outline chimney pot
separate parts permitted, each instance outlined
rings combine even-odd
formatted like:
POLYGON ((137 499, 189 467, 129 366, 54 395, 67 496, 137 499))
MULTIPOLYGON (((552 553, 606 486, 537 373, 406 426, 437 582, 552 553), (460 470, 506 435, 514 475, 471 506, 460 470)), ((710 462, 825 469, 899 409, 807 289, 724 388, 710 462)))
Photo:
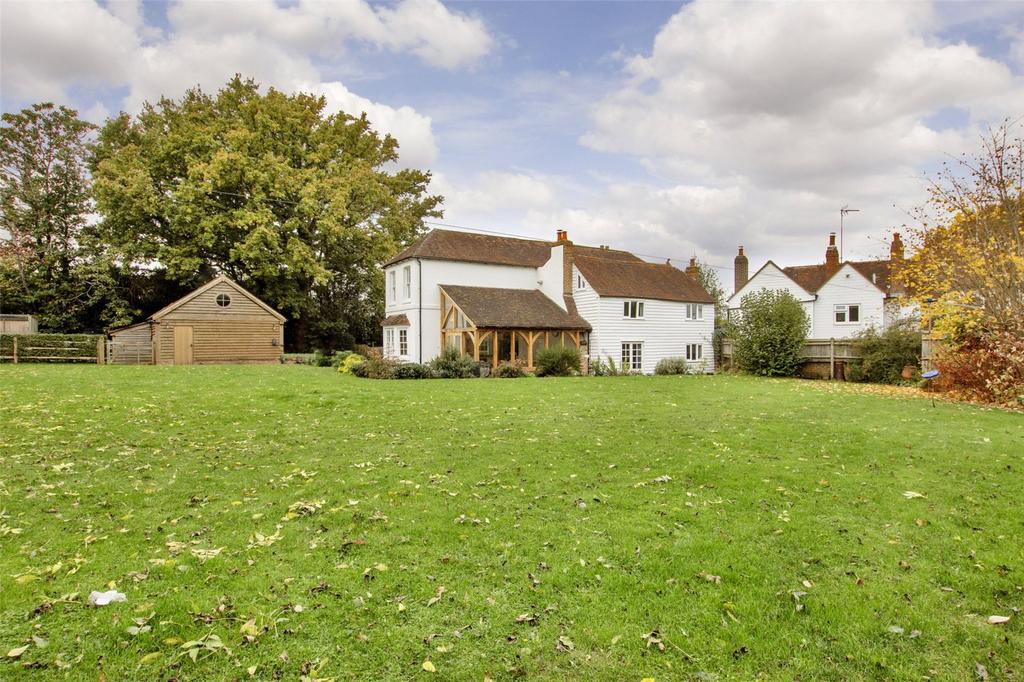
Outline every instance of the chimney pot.
POLYGON ((688 267, 685 270, 685 272, 695 278, 699 278, 699 270, 696 257, 695 256, 690 258, 688 267))
POLYGON ((567 230, 557 230, 556 235, 556 240, 559 242, 563 242, 568 240, 567 234, 567 230))

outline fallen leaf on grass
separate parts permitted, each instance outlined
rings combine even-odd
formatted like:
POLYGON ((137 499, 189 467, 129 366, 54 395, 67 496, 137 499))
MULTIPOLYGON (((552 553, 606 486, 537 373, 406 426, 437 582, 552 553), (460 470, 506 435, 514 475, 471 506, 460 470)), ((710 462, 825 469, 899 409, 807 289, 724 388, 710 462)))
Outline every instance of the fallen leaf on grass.
POLYGON ((925 495, 914 491, 905 491, 903 494, 904 497, 908 499, 925 498, 925 495))
POLYGON ((423 670, 430 673, 436 673, 436 668, 434 664, 428 659, 423 662, 422 667, 423 670))
POLYGON ((987 623, 991 625, 998 625, 1006 623, 1010 620, 1009 616, 996 615, 992 615, 987 618, 987 623))
POLYGON ((163 655, 161 651, 148 653, 140 659, 140 665, 148 665, 153 663, 160 659, 163 655))
POLYGON ((558 639, 556 643, 556 651, 571 651, 575 649, 574 643, 566 636, 562 635, 558 639))
POLYGON ((660 636, 660 634, 656 629, 648 633, 641 636, 645 640, 647 648, 654 646, 661 652, 665 652, 665 645, 660 636))
POLYGON ((7 658, 17 659, 21 657, 28 649, 30 645, 25 645, 20 647, 14 648, 7 652, 7 658))
POLYGON ((701 578, 708 582, 716 584, 721 584, 721 577, 716 575, 709 574, 702 571, 695 575, 701 578))

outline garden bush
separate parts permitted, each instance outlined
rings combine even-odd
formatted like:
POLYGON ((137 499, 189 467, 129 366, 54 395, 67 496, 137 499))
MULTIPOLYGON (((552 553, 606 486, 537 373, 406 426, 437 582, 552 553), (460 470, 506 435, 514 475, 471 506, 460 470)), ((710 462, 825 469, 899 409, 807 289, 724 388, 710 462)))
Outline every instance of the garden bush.
POLYGON ((846 378, 850 381, 895 384, 904 381, 901 374, 904 367, 909 365, 916 367, 920 364, 921 335, 909 322, 891 326, 879 334, 873 327, 863 331, 856 337, 855 344, 861 355, 860 359, 847 365, 846 370, 846 378))
POLYGON ((337 368, 341 366, 347 358, 353 355, 353 352, 348 350, 335 352, 331 357, 331 366, 337 368))
POLYGON ((37 333, 36 334, 0 335, 0 362, 10 362, 14 347, 14 337, 17 336, 17 359, 19 363, 36 362, 46 363, 77 362, 96 363, 97 343, 102 341, 104 337, 100 335, 83 334, 37 333))
POLYGON ((591 370, 594 376, 627 376, 636 374, 636 372, 631 371, 616 364, 614 360, 611 356, 607 356, 606 360, 601 360, 600 357, 596 358, 591 366, 591 370))
POLYGON ((579 373, 580 365, 580 358, 578 350, 572 346, 553 346, 541 350, 535 357, 536 375, 541 377, 546 376, 569 376, 579 373))
POLYGON ((735 324, 734 358, 739 368, 749 373, 766 376, 793 376, 802 363, 801 353, 809 328, 809 321, 801 303, 787 291, 763 290, 742 297, 740 318, 735 324))
POLYGON ((517 363, 502 362, 492 374, 491 376, 497 378, 520 378, 528 376, 527 372, 523 366, 517 363))
POLYGON ((329 367, 333 366, 333 354, 329 351, 319 349, 315 349, 310 359, 310 364, 317 367, 329 367))
POLYGON ((391 379, 395 378, 395 371, 399 364, 398 362, 390 358, 384 357, 382 353, 372 350, 363 357, 361 362, 353 366, 351 372, 357 377, 373 379, 391 379))
POLYGON ((355 374, 355 368, 363 364, 365 360, 363 356, 350 352, 338 366, 338 371, 343 374, 355 374))
POLYGON ((681 357, 669 357, 661 360, 656 364, 655 371, 655 375, 683 375, 692 373, 685 359, 681 357))
POLYGON ((396 366, 393 371, 393 379, 426 379, 433 378, 434 374, 430 367, 426 365, 417 363, 404 363, 396 366))
POLYGON ((439 378, 451 378, 458 379, 479 377, 479 365, 471 356, 460 354, 458 350, 453 348, 445 348, 440 355, 432 360, 429 365, 435 376, 439 378))
POLYGON ((1019 323, 1015 326, 997 331, 988 331, 965 338, 939 352, 934 360, 940 373, 936 388, 957 390, 975 399, 998 404, 1016 406, 1024 405, 1024 323, 1019 323))

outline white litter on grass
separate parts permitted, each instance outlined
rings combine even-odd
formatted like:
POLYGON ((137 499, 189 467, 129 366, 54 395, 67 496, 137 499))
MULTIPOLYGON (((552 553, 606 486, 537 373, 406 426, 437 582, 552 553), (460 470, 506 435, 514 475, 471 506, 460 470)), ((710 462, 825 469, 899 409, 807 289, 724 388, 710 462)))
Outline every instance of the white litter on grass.
POLYGON ((110 590, 105 592, 101 592, 95 591, 91 592, 88 598, 88 604, 95 606, 104 606, 114 602, 125 602, 127 599, 125 594, 115 590, 110 590))

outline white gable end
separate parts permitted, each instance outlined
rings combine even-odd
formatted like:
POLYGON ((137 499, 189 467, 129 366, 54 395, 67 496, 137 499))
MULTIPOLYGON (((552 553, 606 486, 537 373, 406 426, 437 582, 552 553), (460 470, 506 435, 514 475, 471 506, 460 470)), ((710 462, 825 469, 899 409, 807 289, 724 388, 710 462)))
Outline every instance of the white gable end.
POLYGON ((816 338, 850 338, 870 327, 883 328, 885 315, 884 304, 884 295, 880 289, 853 267, 845 263, 837 273, 820 288, 813 309, 811 337, 816 338), (856 306, 856 313, 851 312, 852 306, 856 306))
POLYGON ((773 262, 769 261, 738 291, 733 294, 727 301, 730 308, 739 309, 743 297, 751 293, 763 290, 783 290, 787 291, 800 301, 813 301, 815 296, 798 285, 777 266, 773 262))

